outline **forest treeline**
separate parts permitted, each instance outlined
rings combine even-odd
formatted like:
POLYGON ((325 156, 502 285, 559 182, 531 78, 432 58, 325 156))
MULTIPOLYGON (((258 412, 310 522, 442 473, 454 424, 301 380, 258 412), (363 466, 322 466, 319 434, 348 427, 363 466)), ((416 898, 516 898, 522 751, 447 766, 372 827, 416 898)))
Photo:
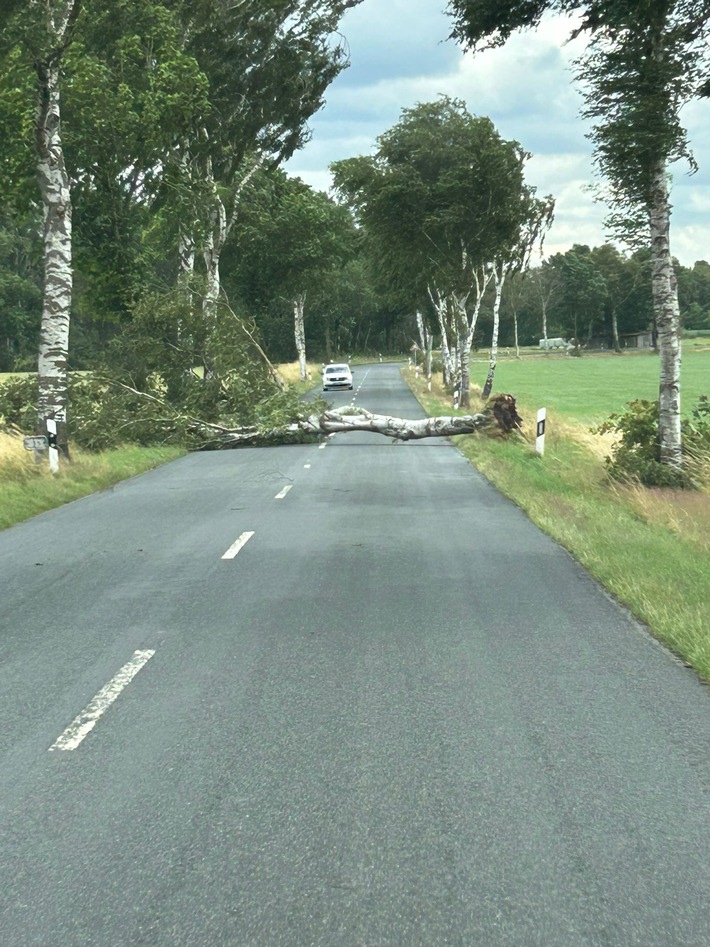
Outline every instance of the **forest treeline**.
MULTIPOLYGON (((548 337, 580 338, 582 344, 613 349, 615 317, 621 348, 627 344, 624 336, 653 329, 653 308, 648 250, 626 255, 610 244, 594 247, 576 245, 564 253, 555 253, 523 275, 513 275, 502 299, 500 345, 514 347, 516 317, 520 346, 539 345, 546 315, 548 337)), ((284 172, 265 172, 269 189, 288 188, 302 193, 340 219, 342 244, 335 255, 314 256, 306 303, 305 331, 309 356, 323 361, 355 353, 368 355, 406 353, 417 338, 413 307, 391 303, 378 283, 376 269, 349 218, 339 213, 329 196, 300 182, 287 183, 284 172)), ((125 244, 114 235, 94 236, 102 224, 81 208, 75 230, 77 254, 69 365, 76 370, 90 370, 109 342, 133 319, 137 300, 151 294, 169 292, 177 277, 177 259, 171 259, 171 244, 154 246, 156 221, 125 233, 125 244), (129 254, 137 265, 128 281, 123 262, 129 254)), ((297 357, 293 327, 293 302, 273 271, 286 266, 284 242, 296 239, 286 221, 271 215, 265 228, 246 241, 245 233, 255 227, 264 208, 257 191, 245 195, 242 226, 231 232, 223 253, 222 284, 233 308, 254 321, 266 352, 274 362, 291 361, 297 357), (279 240, 272 239, 279 226, 284 226, 279 240)), ((41 318, 43 273, 41 219, 37 206, 21 209, 5 206, 0 221, 0 368, 2 372, 35 371, 41 318)), ((699 259, 691 268, 675 262, 683 330, 710 330, 710 263, 699 259)), ((483 350, 491 343, 493 289, 483 301, 473 344, 483 350)))

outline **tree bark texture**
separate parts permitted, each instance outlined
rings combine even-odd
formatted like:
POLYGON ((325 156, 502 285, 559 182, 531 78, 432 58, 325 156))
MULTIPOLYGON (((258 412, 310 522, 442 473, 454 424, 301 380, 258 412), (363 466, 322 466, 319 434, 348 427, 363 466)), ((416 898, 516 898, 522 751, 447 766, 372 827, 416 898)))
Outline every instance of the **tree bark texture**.
POLYGON ((432 361, 433 339, 433 334, 429 328, 424 322, 423 316, 421 312, 417 311, 416 315, 421 347, 423 354, 425 375, 428 381, 432 375, 432 361))
POLYGON ((218 191, 214 176, 212 160, 208 157, 206 176, 212 191, 212 205, 210 211, 210 217, 202 250, 206 273, 206 289, 203 304, 203 313, 206 320, 212 320, 220 297, 221 287, 219 266, 222 251, 235 220, 242 193, 244 189, 263 162, 263 155, 257 154, 250 167, 235 187, 230 200, 229 213, 218 191))
POLYGON ((490 418, 484 414, 479 414, 461 417, 447 416, 412 420, 373 414, 362 409, 356 414, 343 414, 336 410, 325 412, 321 415, 314 415, 299 423, 299 429, 307 433, 317 433, 328 434, 361 431, 379 434, 403 441, 431 437, 473 433, 490 422, 490 418))
POLYGON ((454 383, 455 375, 454 361, 449 344, 448 305, 436 288, 429 287, 428 292, 436 313, 441 335, 441 350, 443 383, 446 388, 454 383))
POLYGON ((681 435, 681 393, 680 378, 681 366, 680 321, 676 279, 671 255, 669 235, 670 225, 670 206, 665 161, 659 161, 653 171, 651 200, 648 208, 651 242, 652 290, 660 356, 659 413, 660 457, 662 463, 679 469, 683 466, 681 435))
POLYGON ((455 298, 457 323, 465 327, 465 332, 459 342, 460 349, 459 364, 460 407, 467 407, 470 403, 470 355, 481 305, 485 291, 492 277, 493 273, 491 267, 484 267, 479 277, 478 271, 474 271, 474 283, 476 298, 473 309, 469 315, 467 308, 470 292, 460 297, 455 298))
POLYGON ((482 397, 485 401, 490 395, 493 385, 497 361, 501 298, 509 266, 505 263, 501 263, 494 266, 495 298, 493 310, 493 327, 488 374, 482 392, 482 397))
POLYGON ((307 381, 307 366, 304 313, 306 293, 301 293, 296 296, 293 302, 294 318, 294 335, 299 364, 299 376, 301 381, 307 381))
POLYGON ((205 296, 203 302, 203 314, 206 321, 213 321, 221 289, 219 266, 221 253, 228 234, 226 208, 215 187, 213 187, 213 204, 210 216, 210 222, 206 233, 202 251, 206 275, 206 283, 205 296))
POLYGON ((196 251, 194 238, 191 233, 181 230, 179 238, 178 255, 178 262, 179 280, 183 283, 187 282, 192 276, 194 272, 196 251))
POLYGON ((36 123, 37 173, 43 208, 44 280, 43 304, 38 358, 38 431, 47 434, 46 419, 53 418, 56 422, 57 445, 67 456, 68 450, 66 434, 68 351, 73 279, 72 262, 72 209, 69 177, 66 169, 61 134, 61 105, 60 101, 61 59, 80 9, 79 0, 69 0, 57 9, 47 6, 47 35, 52 50, 45 60, 34 62, 38 81, 38 102, 36 123))

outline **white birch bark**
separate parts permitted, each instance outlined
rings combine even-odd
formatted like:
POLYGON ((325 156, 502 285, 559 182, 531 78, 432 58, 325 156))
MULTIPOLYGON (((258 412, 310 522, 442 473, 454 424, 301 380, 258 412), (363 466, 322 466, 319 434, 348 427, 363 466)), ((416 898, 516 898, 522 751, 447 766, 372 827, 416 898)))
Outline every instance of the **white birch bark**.
POLYGON ((202 249, 202 254, 205 268, 206 278, 205 296, 203 302, 203 316, 208 323, 214 321, 220 290, 220 283, 219 264, 222 250, 228 234, 228 228, 226 208, 218 192, 214 178, 212 162, 209 158, 207 164, 207 179, 212 193, 209 223, 206 231, 202 249))
POLYGON ((545 297, 541 294, 542 323, 542 336, 544 341, 543 348, 544 353, 548 353, 547 338, 548 340, 547 327, 547 302, 545 297))
POLYGON ((482 393, 483 401, 488 398, 492 390, 497 360, 501 297, 509 266, 509 262, 500 262, 493 267, 493 275, 495 283, 495 297, 493 311, 493 327, 489 366, 487 377, 482 393))
POLYGON ((206 168, 206 178, 212 193, 212 203, 209 222, 203 244, 202 252, 206 274, 206 287, 203 305, 203 315, 208 322, 214 320, 221 290, 220 274, 219 269, 221 254, 237 215, 240 200, 244 189, 263 162, 264 156, 259 153, 252 162, 250 167, 235 187, 228 211, 218 191, 214 175, 212 160, 208 158, 206 168))
POLYGON ((424 322, 423 316, 421 312, 417 310, 416 317, 421 347, 424 359, 425 373, 427 380, 431 380, 432 370, 432 362, 433 334, 429 328, 424 322))
POLYGON ((681 364, 680 325, 677 285, 670 248, 670 206, 665 161, 659 161, 653 170, 651 199, 648 207, 651 244, 652 290, 660 356, 659 413, 660 457, 662 463, 680 469, 683 464, 681 436, 681 386, 680 382, 681 364))
POLYGON ((453 383, 455 376, 454 362, 449 343, 449 335, 447 303, 435 287, 429 286, 428 293, 437 316, 441 337, 442 368, 443 382, 446 387, 453 383))
POLYGON ((196 253, 196 247, 193 235, 185 230, 181 230, 179 237, 178 256, 178 262, 179 282, 186 284, 194 272, 196 253))
POLYGON ((72 258, 72 209, 69 177, 66 168, 61 136, 61 115, 60 92, 62 54, 68 45, 71 31, 80 9, 79 0, 67 0, 59 4, 46 4, 47 39, 52 50, 45 60, 35 64, 38 80, 38 102, 36 124, 36 140, 38 157, 37 172, 43 210, 44 274, 43 304, 38 358, 38 425, 41 433, 47 433, 47 419, 56 420, 56 442, 66 456, 68 452, 66 433, 69 332, 73 281, 72 258))
POLYGON ((294 321, 294 334, 299 364, 299 376, 301 381, 307 381, 307 366, 304 313, 306 294, 301 292, 293 299, 294 321))
MULTIPOLYGON (((179 284, 186 287, 194 273, 196 254, 196 241, 194 229, 195 225, 192 219, 188 224, 184 220, 180 222, 178 245, 178 280, 179 284)), ((183 140, 180 148, 178 161, 183 181, 183 187, 191 193, 193 189, 193 177, 191 170, 190 148, 187 142, 183 140)), ((194 218, 195 214, 191 213, 189 217, 194 218)))
POLYGON ((463 297, 457 297, 454 302, 466 327, 466 332, 461 344, 460 365, 460 407, 467 407, 470 403, 470 354, 484 293, 493 275, 492 267, 484 267, 480 270, 473 270, 474 283, 471 289, 475 289, 476 297, 473 308, 468 315, 466 307, 470 292, 463 297))
POLYGON ((356 414, 345 414, 333 409, 321 415, 314 415, 298 424, 300 430, 310 433, 322 433, 329 434, 356 431, 364 431, 381 434, 399 440, 409 440, 437 436, 450 436, 467 433, 472 433, 491 423, 491 417, 485 414, 478 414, 466 416, 445 416, 412 420, 372 414, 362 409, 356 414))

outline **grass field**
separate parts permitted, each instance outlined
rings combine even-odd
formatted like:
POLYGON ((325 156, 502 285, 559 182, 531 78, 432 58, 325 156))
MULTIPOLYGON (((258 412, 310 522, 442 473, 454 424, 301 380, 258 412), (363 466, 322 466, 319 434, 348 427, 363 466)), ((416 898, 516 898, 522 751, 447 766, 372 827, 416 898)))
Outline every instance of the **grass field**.
MULTIPOLYGON (((496 374, 496 391, 510 391, 518 399, 529 440, 490 438, 478 435, 456 438, 460 449, 498 489, 513 500, 532 520, 563 546, 673 652, 710 681, 710 480, 705 490, 684 491, 615 484, 607 478, 603 461, 610 440, 589 434, 589 424, 623 407, 625 401, 645 396, 631 382, 635 378, 647 383, 648 368, 657 368, 657 362, 650 357, 572 359, 532 359, 528 362, 502 363, 496 374), (544 404, 553 407, 548 425, 544 458, 534 452, 535 408, 544 404), (619 372, 629 364, 630 374, 619 372)), ((452 414, 450 401, 436 381, 430 394, 422 377, 405 368, 404 376, 429 414, 452 414)), ((684 391, 692 385, 697 394, 710 391, 710 357, 686 360, 695 376, 690 384, 684 376, 684 391)), ((470 406, 473 412, 483 407, 479 402, 470 406)))
MULTIPOLYGON (((589 355, 578 358, 558 354, 520 359, 504 358, 498 361, 495 379, 495 390, 513 393, 520 402, 532 408, 547 407, 588 425, 601 421, 613 413, 623 410, 626 403, 635 399, 658 400, 659 368, 658 356, 652 353, 606 355, 589 355)), ((688 414, 701 394, 710 394, 710 348, 684 347, 681 379, 682 411, 688 414)), ((472 381, 483 383, 487 370, 487 363, 475 362, 472 367, 472 381)))

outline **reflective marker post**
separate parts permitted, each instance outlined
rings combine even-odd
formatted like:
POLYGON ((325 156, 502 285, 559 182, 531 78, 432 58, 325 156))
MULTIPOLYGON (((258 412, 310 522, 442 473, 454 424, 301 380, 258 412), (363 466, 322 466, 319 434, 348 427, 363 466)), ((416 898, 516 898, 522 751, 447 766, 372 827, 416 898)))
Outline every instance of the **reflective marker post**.
POLYGON ((49 461, 50 473, 56 473, 59 469, 59 454, 57 444, 57 424, 55 418, 47 418, 46 423, 49 461))
POLYGON ((546 421, 546 408, 540 408, 537 413, 537 421, 536 442, 535 446, 537 451, 540 455, 544 454, 545 429, 546 421))

